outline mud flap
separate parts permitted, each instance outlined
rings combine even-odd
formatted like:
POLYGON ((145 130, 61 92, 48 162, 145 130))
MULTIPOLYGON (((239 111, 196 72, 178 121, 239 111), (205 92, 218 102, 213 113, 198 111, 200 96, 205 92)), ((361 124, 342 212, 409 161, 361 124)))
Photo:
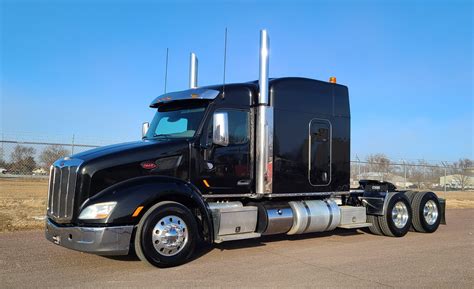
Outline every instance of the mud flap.
POLYGON ((440 211, 441 217, 440 224, 447 225, 445 216, 446 204, 446 200, 442 198, 438 198, 438 199, 440 206, 440 211))

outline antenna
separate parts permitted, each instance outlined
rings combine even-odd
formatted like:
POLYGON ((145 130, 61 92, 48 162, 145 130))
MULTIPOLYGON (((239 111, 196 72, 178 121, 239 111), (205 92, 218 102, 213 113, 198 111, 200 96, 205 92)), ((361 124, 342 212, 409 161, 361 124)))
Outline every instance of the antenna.
POLYGON ((223 73, 223 89, 222 98, 226 97, 225 96, 225 90, 226 72, 226 64, 227 40, 227 26, 225 29, 225 33, 224 50, 224 56, 223 73))
POLYGON ((167 48, 166 51, 166 56, 165 71, 164 88, 164 93, 166 93, 167 89, 167 80, 168 64, 169 52, 169 48, 167 48))

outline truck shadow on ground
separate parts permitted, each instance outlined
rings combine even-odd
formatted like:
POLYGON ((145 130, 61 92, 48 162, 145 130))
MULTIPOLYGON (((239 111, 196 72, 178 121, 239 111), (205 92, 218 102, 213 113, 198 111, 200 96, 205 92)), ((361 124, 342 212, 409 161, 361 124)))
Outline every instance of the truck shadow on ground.
MULTIPOLYGON (((197 246, 195 253, 189 263, 206 255, 215 249, 220 251, 231 250, 236 250, 248 248, 263 247, 268 243, 286 241, 298 241, 317 238, 328 238, 336 236, 353 236, 366 234, 362 230, 350 229, 337 229, 333 231, 313 233, 298 235, 285 235, 285 234, 265 236, 255 239, 249 239, 232 241, 216 244, 209 245, 209 244, 202 243, 197 246)), ((133 246, 131 246, 129 255, 123 256, 102 256, 108 259, 119 261, 129 262, 140 261, 134 251, 133 246)))
POLYGON ((337 229, 333 231, 324 232, 312 233, 297 235, 288 235, 284 234, 276 235, 263 236, 259 238, 255 239, 251 239, 232 241, 218 244, 214 244, 211 249, 228 250, 245 249, 243 248, 259 247, 266 246, 267 243, 277 242, 284 241, 299 241, 309 239, 320 238, 327 238, 335 236, 350 236, 361 235, 365 233, 361 230, 351 229, 337 229))

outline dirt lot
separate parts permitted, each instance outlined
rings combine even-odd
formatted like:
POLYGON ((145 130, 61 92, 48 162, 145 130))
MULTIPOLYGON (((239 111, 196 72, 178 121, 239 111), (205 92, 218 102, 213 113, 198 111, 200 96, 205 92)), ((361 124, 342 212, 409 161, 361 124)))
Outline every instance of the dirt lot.
POLYGON ((44 226, 44 220, 42 219, 45 214, 47 197, 47 190, 48 184, 46 179, 12 179, 0 178, 0 232, 37 229, 44 226))
MULTIPOLYGON (((48 184, 46 179, 20 179, 0 178, 0 232, 37 229, 43 227, 43 222, 44 214, 46 209, 47 191, 48 184)), ((444 192, 437 192, 438 196, 447 199, 447 208, 474 208, 474 191, 465 192, 449 191, 445 194, 444 192)))

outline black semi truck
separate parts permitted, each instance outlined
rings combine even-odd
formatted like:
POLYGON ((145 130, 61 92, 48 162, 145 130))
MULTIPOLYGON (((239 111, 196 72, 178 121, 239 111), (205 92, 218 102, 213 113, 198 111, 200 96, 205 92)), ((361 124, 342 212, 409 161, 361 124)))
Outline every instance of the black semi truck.
POLYGON ((206 242, 210 244, 277 234, 289 235, 328 231, 338 228, 354 229, 365 228, 375 234, 396 237, 402 237, 410 230, 427 233, 436 231, 440 223, 444 223, 445 202, 431 192, 398 191, 391 183, 361 180, 359 188, 350 189, 350 114, 348 89, 331 78, 329 82, 296 77, 268 79, 269 40, 266 30, 261 30, 259 81, 244 83, 197 87, 197 58, 191 54, 190 89, 165 94, 152 101, 151 106, 157 113, 150 124, 144 123, 142 141, 112 145, 83 152, 56 161, 51 168, 45 237, 54 243, 71 249, 103 255, 125 255, 134 250, 141 260, 159 267, 178 266, 191 258, 197 243, 206 242))

